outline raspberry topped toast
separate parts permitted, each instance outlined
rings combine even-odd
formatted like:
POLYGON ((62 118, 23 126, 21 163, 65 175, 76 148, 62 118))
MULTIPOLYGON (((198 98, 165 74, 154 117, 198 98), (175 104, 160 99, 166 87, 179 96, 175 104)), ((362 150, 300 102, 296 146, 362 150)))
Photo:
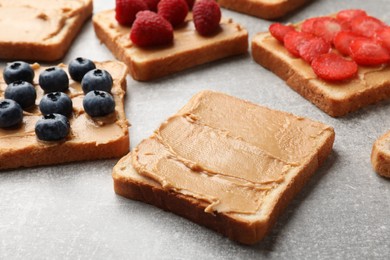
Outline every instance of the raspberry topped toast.
POLYGON ((123 102, 126 90, 126 82, 127 68, 125 64, 116 61, 94 62, 78 57, 67 66, 63 64, 53 67, 45 68, 36 63, 31 65, 20 61, 9 63, 0 76, 0 169, 4 169, 56 164, 75 161, 120 157, 129 152, 128 122, 125 115, 123 102))
POLYGON ((135 80, 146 81, 151 80, 222 58, 247 52, 248 46, 248 34, 244 28, 230 19, 222 18, 219 7, 214 0, 204 0, 196 1, 193 6, 193 13, 191 9, 192 1, 178 0, 162 0, 155 6, 149 7, 146 2, 135 0, 116 0, 116 10, 104 11, 93 16, 93 23, 97 37, 108 47, 117 58, 127 64, 131 75, 135 80))
POLYGON ((321 123, 287 113, 273 110, 218 92, 202 91, 194 96, 179 112, 162 123, 152 136, 142 141, 132 152, 121 159, 113 169, 114 188, 116 193, 125 197, 145 202, 180 215, 223 234, 233 240, 246 244, 253 244, 262 239, 276 221, 277 217, 331 152, 335 135, 333 128, 321 123))
POLYGON ((390 97, 390 28, 383 22, 369 15, 363 10, 343 10, 331 16, 311 18, 295 25, 271 24, 269 32, 257 34, 252 40, 252 52, 254 60, 286 81, 288 85, 328 114, 335 117, 342 116, 365 106, 390 97))
POLYGON ((0 59, 17 60, 54 61, 60 59, 64 56, 73 40, 86 20, 91 16, 93 7, 92 0, 25 0, 0 0, 0 59))

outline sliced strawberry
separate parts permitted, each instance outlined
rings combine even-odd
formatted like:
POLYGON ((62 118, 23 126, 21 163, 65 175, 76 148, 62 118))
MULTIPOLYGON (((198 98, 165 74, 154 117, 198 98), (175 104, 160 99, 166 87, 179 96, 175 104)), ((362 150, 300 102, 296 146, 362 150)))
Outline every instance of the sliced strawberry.
POLYGON ((388 50, 382 46, 379 42, 369 39, 355 39, 350 43, 351 57, 360 65, 379 65, 390 61, 390 55, 388 50))
POLYGON ((351 22, 351 28, 352 32, 358 35, 366 37, 370 37, 374 36, 375 32, 380 29, 386 26, 383 22, 378 19, 374 17, 368 16, 359 16, 354 18, 351 22))
POLYGON ((340 31, 335 37, 333 42, 335 47, 341 54, 346 55, 351 55, 350 46, 351 42, 356 39, 364 39, 364 37, 358 36, 349 31, 340 31))
POLYGON ((284 45, 287 50, 293 55, 300 58, 299 49, 302 44, 303 43, 314 37, 312 34, 307 33, 303 32, 291 31, 285 35, 284 40, 284 45))
POLYGON ((339 81, 349 79, 355 76, 357 72, 358 67, 355 61, 350 61, 345 59, 341 56, 337 54, 333 53, 326 53, 328 54, 323 54, 316 57, 313 61, 311 65, 313 70, 318 77, 325 80, 330 81, 339 81))
POLYGON ((302 59, 309 63, 311 63, 314 58, 322 54, 328 53, 331 49, 331 44, 320 37, 315 37, 303 42, 298 48, 300 56, 302 57, 302 59))
POLYGON ((328 19, 328 17, 313 17, 315 18, 310 18, 305 20, 302 24, 301 27, 301 31, 303 32, 310 33, 314 33, 314 31, 313 26, 316 21, 320 21, 324 19, 328 19))
POLYGON ((283 39, 286 34, 291 31, 295 31, 295 27, 291 26, 284 25, 280 23, 273 23, 269 28, 269 30, 272 36, 278 40, 279 42, 283 43, 284 41, 283 39))
POLYGON ((377 31, 376 32, 375 38, 388 50, 390 51, 390 27, 386 27, 382 28, 377 31))
POLYGON ((327 17, 326 18, 314 21, 313 26, 313 34, 317 36, 321 37, 328 42, 332 42, 336 34, 340 31, 341 31, 341 26, 337 20, 333 18, 327 17))
POLYGON ((339 22, 343 23, 345 22, 349 22, 353 19, 359 16, 367 16, 367 14, 364 10, 358 9, 346 9, 348 10, 343 10, 338 12, 336 16, 336 18, 339 22))

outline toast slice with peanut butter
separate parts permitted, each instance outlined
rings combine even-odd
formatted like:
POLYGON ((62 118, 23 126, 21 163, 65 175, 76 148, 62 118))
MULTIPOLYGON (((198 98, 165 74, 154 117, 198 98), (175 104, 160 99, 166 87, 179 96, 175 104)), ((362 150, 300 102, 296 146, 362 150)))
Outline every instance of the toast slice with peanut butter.
POLYGON ((85 21, 92 15, 93 5, 93 0, 32 0, 0 0, 0 59, 17 60, 50 61, 54 61, 63 57, 69 48, 73 40, 81 29, 85 21))
POLYGON ((390 178, 390 131, 389 131, 376 140, 373 146, 371 156, 371 162, 374 170, 380 175, 387 178, 390 178))
POLYGON ((142 48, 133 44, 129 37, 131 28, 119 25, 115 18, 115 10, 108 10, 93 15, 93 23, 96 35, 107 47, 113 54, 117 58, 127 64, 130 74, 135 80, 143 81, 147 81, 166 76, 199 65, 227 57, 240 54, 246 53, 248 49, 248 33, 242 26, 230 19, 222 18, 220 25, 221 29, 214 35, 206 37, 202 36, 196 32, 192 19, 192 14, 188 15, 184 23, 174 30, 174 37, 173 44, 166 46, 142 48))
MULTIPOLYGON (((56 141, 42 141, 38 139, 35 133, 35 124, 42 116, 38 105, 44 93, 42 89, 38 84, 39 75, 45 68, 36 63, 31 65, 35 73, 35 77, 33 83, 37 93, 36 104, 23 111, 23 120, 21 124, 16 127, 10 128, 0 128, 0 170, 23 167, 29 167, 43 165, 54 165, 62 163, 78 161, 102 159, 120 157, 129 152, 129 134, 128 130, 129 124, 126 118, 124 107, 124 98, 126 91, 126 82, 127 68, 125 64, 117 61, 107 61, 103 62, 95 62, 96 68, 108 71, 111 75, 113 79, 113 84, 111 93, 115 101, 115 111, 106 116, 100 117, 91 117, 84 111, 83 104, 84 94, 80 83, 70 79, 69 88, 65 93, 71 98, 73 105, 73 113, 69 116, 70 132, 64 140, 56 141)), ((0 99, 4 98, 4 93, 7 85, 4 81, 2 71, 0 71, 0 99)), ((58 66, 67 71, 67 65, 61 64, 58 66)))
POLYGON ((308 0, 217 0, 220 6, 235 11, 254 16, 261 18, 270 20, 280 18, 295 10, 310 1, 308 0))
POLYGON ((332 127, 284 112, 276 111, 221 93, 209 91, 202 91, 196 95, 177 113, 161 124, 151 137, 142 141, 132 152, 121 159, 113 169, 114 189, 117 194, 132 199, 142 201, 172 212, 221 233, 233 240, 246 244, 254 244, 263 238, 275 222, 280 213, 331 152, 335 135, 332 127))

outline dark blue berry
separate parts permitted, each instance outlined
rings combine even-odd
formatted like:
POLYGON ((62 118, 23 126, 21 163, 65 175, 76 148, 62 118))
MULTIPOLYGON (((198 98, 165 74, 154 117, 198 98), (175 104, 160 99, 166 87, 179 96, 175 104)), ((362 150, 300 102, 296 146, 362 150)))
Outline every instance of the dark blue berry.
POLYGON ((63 115, 53 113, 55 114, 49 114, 45 115, 40 119, 37 122, 35 126, 35 132, 38 138, 39 139, 45 141, 58 141, 63 139, 69 134, 70 128, 70 124, 67 118, 63 115))
POLYGON ((21 107, 18 103, 13 100, 9 99, 4 99, 0 100, 0 128, 7 128, 19 125, 22 121, 23 117, 23 111, 21 107))
POLYGON ((112 95, 107 92, 98 90, 94 90, 86 94, 83 100, 83 106, 86 113, 92 117, 98 117, 105 116, 111 113, 115 110, 115 102, 112 96, 112 95))
POLYGON ((61 114, 65 116, 70 116, 72 112, 72 106, 73 104, 71 99, 69 96, 62 92, 50 92, 52 93, 45 94, 42 98, 39 105, 40 110, 42 114, 49 114, 54 113, 61 114))
POLYGON ((69 79, 67 73, 62 69, 58 67, 51 67, 46 69, 42 72, 41 73, 39 77, 39 84, 43 90, 47 93, 52 92, 58 92, 56 91, 65 92, 69 87, 69 79))
POLYGON ((113 81, 111 76, 110 73, 105 70, 100 69, 96 69, 86 73, 82 80, 81 84, 82 86, 83 91, 85 94, 93 90, 100 90, 108 92, 111 92, 112 84, 113 86, 113 81))
POLYGON ((34 71, 28 63, 20 61, 14 61, 16 62, 8 63, 3 72, 3 77, 6 83, 9 84, 15 81, 19 80, 26 81, 30 83, 32 83, 35 75, 34 71))
POLYGON ((34 87, 31 83, 24 81, 22 81, 18 80, 13 82, 8 85, 6 89, 4 94, 5 98, 14 100, 15 101, 23 108, 21 109, 25 109, 35 104, 36 95, 36 91, 34 87))
POLYGON ((78 57, 70 62, 69 67, 68 66, 69 73, 72 79, 78 82, 81 82, 85 74, 90 71, 95 69, 96 67, 94 63, 91 60, 80 57, 78 57))

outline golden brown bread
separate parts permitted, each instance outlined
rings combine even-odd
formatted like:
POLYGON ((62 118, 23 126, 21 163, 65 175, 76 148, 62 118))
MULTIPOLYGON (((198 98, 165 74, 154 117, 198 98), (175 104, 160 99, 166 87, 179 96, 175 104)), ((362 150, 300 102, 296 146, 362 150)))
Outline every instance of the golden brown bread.
MULTIPOLYGON (((50 165, 74 161, 91 160, 124 156, 129 150, 129 143, 128 124, 124 109, 124 98, 126 91, 126 81, 127 69, 126 65, 120 62, 112 61, 106 62, 95 62, 97 68, 104 69, 110 72, 114 81, 113 87, 111 92, 115 100, 115 112, 105 117, 99 118, 91 118, 85 113, 82 105, 83 95, 80 84, 71 80, 69 90, 67 93, 72 99, 73 103, 73 115, 69 118, 70 124, 70 133, 64 141, 58 142, 48 142, 40 141, 36 138, 34 130, 36 121, 42 116, 37 105, 25 111, 22 125, 14 129, 0 129, 0 169, 5 169, 43 165, 50 165)), ((44 93, 37 83, 40 71, 45 69, 37 64, 32 64, 35 71, 34 85, 37 91, 37 97, 36 104, 39 104, 40 99, 44 93)), ((0 99, 3 97, 6 86, 1 73, 0 78, 0 99)), ((66 65, 60 64, 60 66, 66 69, 66 65)))
POLYGON ((174 43, 168 46, 151 48, 141 48, 133 45, 129 37, 131 28, 120 26, 115 19, 115 10, 107 10, 93 15, 93 23, 96 35, 118 59, 122 61, 128 65, 131 76, 136 80, 145 81, 151 80, 193 67, 202 64, 223 58, 247 52, 248 46, 248 35, 246 30, 238 24, 229 19, 222 19, 221 26, 221 30, 216 35, 209 37, 203 37, 197 33, 191 20, 191 15, 188 16, 186 22, 174 30, 174 43))
POLYGON ((388 132, 376 140, 374 144, 372 149, 371 160, 372 165, 375 171, 380 175, 384 177, 390 178, 390 132, 388 132))
POLYGON ((221 7, 222 7, 236 11, 254 16, 261 18, 270 20, 280 18, 298 8, 308 2, 310 0, 217 0, 221 7))
POLYGON ((0 59, 17 60, 54 61, 59 59, 64 56, 73 40, 80 30, 85 21, 92 15, 93 4, 93 0, 36 0, 32 1, 28 0, 16 0, 12 1, 4 0, 0 0, 0 17, 9 17, 9 19, 0 19, 0 30, 2 33, 0 37, 0 59))
POLYGON ((141 142, 132 152, 121 159, 113 169, 114 188, 116 193, 128 198, 145 202, 187 218, 194 222, 214 230, 236 241, 246 244, 254 244, 264 237, 276 221, 277 217, 308 180, 314 172, 324 161, 331 151, 335 135, 332 128, 320 123, 286 113, 268 109, 218 92, 203 91, 193 97, 189 103, 160 126, 151 137, 141 142), (170 166, 172 162, 180 168, 170 166))
POLYGON ((390 67, 386 65, 374 67, 367 67, 359 66, 358 76, 348 81, 336 82, 327 82, 318 78, 314 73, 309 64, 299 58, 294 57, 274 38, 268 33, 259 33, 252 38, 252 54, 255 61, 266 68, 273 72, 285 81, 293 89, 322 110, 331 116, 338 117, 357 110, 363 107, 377 102, 384 99, 390 98, 390 67))

